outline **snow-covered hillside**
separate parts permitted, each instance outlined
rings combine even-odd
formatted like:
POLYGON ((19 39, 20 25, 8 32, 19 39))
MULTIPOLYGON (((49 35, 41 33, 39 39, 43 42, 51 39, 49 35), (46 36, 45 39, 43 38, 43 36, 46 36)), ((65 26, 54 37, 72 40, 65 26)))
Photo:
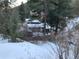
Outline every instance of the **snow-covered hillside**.
POLYGON ((0 59, 58 59, 57 46, 54 44, 50 42, 38 42, 38 44, 36 44, 28 42, 24 42, 14 43, 8 42, 8 39, 4 39, 2 35, 0 35, 0 59))
POLYGON ((24 43, 6 43, 4 44, 0 43, 0 59, 58 59, 57 50, 56 52, 56 47, 53 43, 47 42, 42 44, 38 44, 38 45, 27 42, 22 42, 24 43), (52 46, 52 47, 51 48, 51 46, 52 46))
MULTIPOLYGON (((42 42, 37 44, 29 43, 31 42, 26 42, 12 43, 8 42, 8 39, 3 40, 5 39, 0 35, 0 59, 59 59, 58 56, 59 58, 58 54, 57 47, 54 43, 48 42, 42 42)), ((75 20, 70 20, 68 24, 67 25, 70 30, 76 26, 79 22, 79 17, 75 18, 73 19, 75 20)), ((73 46, 71 47, 70 45, 69 52, 69 57, 70 55, 69 59, 73 59, 75 57, 72 57, 74 53, 73 52, 75 51, 72 50, 73 46)))

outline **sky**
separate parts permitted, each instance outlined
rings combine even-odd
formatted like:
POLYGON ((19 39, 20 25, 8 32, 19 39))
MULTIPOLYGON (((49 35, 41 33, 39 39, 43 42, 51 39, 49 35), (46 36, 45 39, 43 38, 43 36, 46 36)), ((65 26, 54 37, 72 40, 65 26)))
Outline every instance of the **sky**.
POLYGON ((28 1, 26 0, 18 0, 11 5, 13 7, 19 6, 21 3, 21 2, 26 3, 28 1))

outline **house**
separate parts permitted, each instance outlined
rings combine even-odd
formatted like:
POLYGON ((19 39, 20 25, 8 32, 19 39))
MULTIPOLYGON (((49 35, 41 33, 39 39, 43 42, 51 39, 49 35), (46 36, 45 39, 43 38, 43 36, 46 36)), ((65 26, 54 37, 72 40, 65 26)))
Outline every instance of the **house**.
MULTIPOLYGON (((32 31, 33 34, 36 35, 34 34, 41 36, 39 35, 43 35, 44 25, 44 23, 43 23, 38 20, 31 20, 31 21, 27 19, 26 18, 27 24, 27 26, 30 31, 32 31)), ((46 32, 49 33, 51 28, 46 22, 46 32)))
POLYGON ((44 30, 44 23, 42 23, 41 21, 38 20, 30 20, 30 19, 27 19, 25 20, 24 28, 26 28, 26 32, 24 32, 25 34, 24 34, 24 38, 23 39, 28 41, 33 40, 34 41, 34 40, 46 40, 50 38, 50 29, 52 28, 46 23, 46 30, 48 30, 48 32, 45 33, 45 36, 43 30, 44 30), (26 26, 26 27, 25 27, 26 26))

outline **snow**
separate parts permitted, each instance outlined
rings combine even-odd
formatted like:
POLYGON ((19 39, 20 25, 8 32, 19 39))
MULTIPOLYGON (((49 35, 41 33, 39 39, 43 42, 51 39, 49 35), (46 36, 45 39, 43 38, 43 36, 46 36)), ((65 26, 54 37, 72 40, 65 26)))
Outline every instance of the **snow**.
MULTIPOLYGON (((0 59, 58 59, 58 54, 57 47, 54 43, 48 42, 41 42, 37 44, 32 44, 34 43, 27 42, 13 43, 8 43, 8 39, 3 40, 4 38, 0 36, 0 59)), ((78 18, 74 18, 74 20, 70 20, 68 24, 67 24, 69 29, 71 29, 79 23, 79 16, 78 18)), ((71 48, 74 48, 74 46, 70 46, 69 51, 69 59, 71 58, 71 59, 75 57, 72 57, 74 54, 72 50, 75 50, 71 48)), ((66 26, 65 30, 68 31, 67 27, 66 26)))
MULTIPOLYGON (((4 43, 8 42, 8 39, 4 39, 6 40, 0 40, 0 43, 4 43)), ((0 39, 2 39, 1 37, 0 39)))
MULTIPOLYGON (((58 59, 58 54, 57 47, 54 43, 48 42, 44 42, 42 43, 43 42, 36 44, 35 44, 28 42, 12 43, 8 43, 8 39, 3 40, 4 38, 0 36, 0 59, 58 59)), ((68 28, 67 30, 67 26, 65 29, 66 33, 68 30, 68 29, 70 29, 74 28, 78 23, 79 25, 79 17, 75 18, 73 19, 75 20, 70 20, 67 25, 68 27, 68 28)), ((73 57, 74 53, 73 51, 74 49, 73 50, 74 46, 70 46, 69 49, 69 59, 71 58, 71 59, 75 57, 73 57)), ((33 25, 34 24, 30 25, 33 26, 33 25)), ((43 23, 42 24, 43 26, 43 23)))
POLYGON ((31 22, 36 22, 40 23, 40 21, 38 20, 34 20, 31 22))
MULTIPOLYGON (((32 44, 28 42, 23 42, 25 43, 10 43, 4 44, 0 44, 0 59, 57 59, 57 55, 52 49, 50 45, 50 43, 42 44, 43 45, 38 45, 32 44)), ((56 45, 52 44, 53 47, 56 45)), ((55 47, 54 50, 56 50, 55 47)))
POLYGON ((25 22, 27 22, 31 19, 26 18, 28 19, 25 19, 25 22))
POLYGON ((36 27, 37 28, 41 27, 41 24, 27 24, 28 27, 32 28, 36 27))
MULTIPOLYGON (((75 57, 75 52, 77 47, 79 36, 79 31, 76 29, 75 28, 79 23, 79 17, 76 17, 72 19, 67 22, 67 27, 64 28, 64 32, 63 30, 60 34, 61 36, 58 37, 60 38, 62 36, 65 41, 66 39, 69 43, 68 49, 69 47, 68 55, 67 59, 74 59, 75 57), (70 42, 71 42, 71 43, 70 44, 70 42)), ((64 45, 64 44, 63 43, 63 45, 64 45)), ((64 56, 65 56, 65 55, 64 54, 64 56)))
POLYGON ((0 38, 0 59, 58 59, 57 48, 55 44, 50 42, 41 42, 41 41, 37 44, 35 44, 28 42, 12 43, 9 42, 9 44, 6 40, 5 43, 4 42, 3 44, 4 40, 1 41, 2 38, 0 38))
POLYGON ((79 17, 75 17, 77 18, 71 19, 72 20, 68 21, 67 26, 69 30, 73 28, 77 25, 79 24, 79 17))
POLYGON ((46 25, 46 29, 51 29, 51 25, 50 27, 47 23, 46 25))
POLYGON ((0 33, 0 43, 5 43, 9 41, 11 39, 4 39, 2 35, 0 33))

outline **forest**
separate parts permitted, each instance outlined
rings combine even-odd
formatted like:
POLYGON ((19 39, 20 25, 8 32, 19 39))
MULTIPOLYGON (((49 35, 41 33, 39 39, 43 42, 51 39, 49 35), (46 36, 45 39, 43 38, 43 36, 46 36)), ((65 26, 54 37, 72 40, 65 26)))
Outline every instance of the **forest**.
POLYGON ((8 59, 40 59, 79 59, 79 1, 77 0, 21 0, 0 0, 0 48, 1 46, 0 53, 0 59, 7 59, 3 57, 3 56, 7 56, 7 58, 8 59), (12 54, 11 56, 9 53, 8 57, 5 52, 9 50, 7 49, 10 48, 10 50, 10 51, 14 51, 14 55, 13 52, 10 52, 12 54), (17 55, 16 51, 17 52, 21 53, 22 50, 23 55, 17 55), (3 42, 7 42, 6 41, 8 42, 4 45, 3 46, 3 42), (2 56, 3 51, 5 53, 2 56), (20 50, 18 49, 19 47, 20 49, 20 50), (26 51, 24 49, 25 47, 26 51), (12 48, 13 46, 13 49, 11 49, 12 48), (23 57, 18 57, 21 56, 23 57), (44 47, 44 51, 43 49, 44 47), (34 53, 35 52, 37 53, 34 53), (43 53, 40 53, 41 52, 43 53))

